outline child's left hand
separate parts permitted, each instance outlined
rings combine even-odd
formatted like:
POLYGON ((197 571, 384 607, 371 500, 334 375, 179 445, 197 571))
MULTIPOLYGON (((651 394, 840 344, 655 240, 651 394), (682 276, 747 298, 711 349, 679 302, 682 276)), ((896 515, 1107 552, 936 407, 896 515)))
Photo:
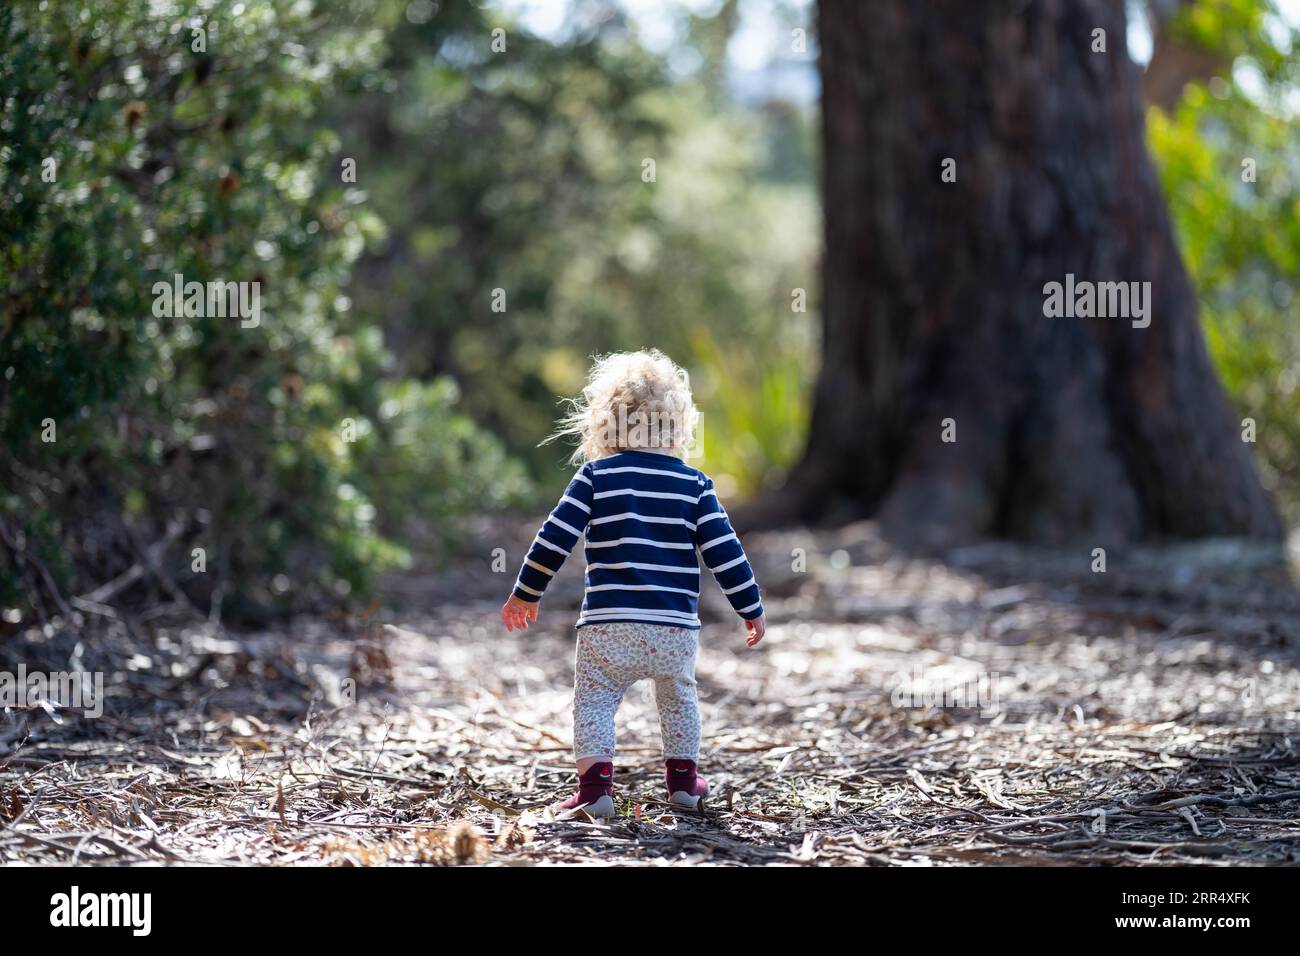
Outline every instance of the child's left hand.
POLYGON ((530 621, 536 621, 537 615, 538 602, 527 602, 512 594, 505 603, 501 610, 502 620, 508 631, 513 631, 517 629, 527 629, 530 621))

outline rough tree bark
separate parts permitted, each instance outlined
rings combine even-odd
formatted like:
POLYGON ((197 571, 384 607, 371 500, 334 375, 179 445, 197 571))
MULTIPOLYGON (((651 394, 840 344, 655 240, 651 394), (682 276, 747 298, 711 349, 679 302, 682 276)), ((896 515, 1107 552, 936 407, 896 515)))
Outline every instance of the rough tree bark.
POLYGON ((1123 0, 819 0, 825 177, 824 354, 806 455, 775 509, 805 519, 864 512, 914 542, 941 546, 993 535, 1056 543, 1226 534, 1277 537, 1281 527, 1210 363, 1198 322, 1197 307, 1145 144, 1141 76, 1126 53, 1123 0), (1125 318, 1046 318, 1044 286, 1069 274, 1081 281, 1151 282, 1150 327, 1137 329, 1125 318), (957 182, 941 182, 942 162, 955 158, 957 182), (955 420, 956 443, 942 442, 942 420, 955 420), (1092 52, 1096 28, 1105 29, 1107 52, 1092 52))

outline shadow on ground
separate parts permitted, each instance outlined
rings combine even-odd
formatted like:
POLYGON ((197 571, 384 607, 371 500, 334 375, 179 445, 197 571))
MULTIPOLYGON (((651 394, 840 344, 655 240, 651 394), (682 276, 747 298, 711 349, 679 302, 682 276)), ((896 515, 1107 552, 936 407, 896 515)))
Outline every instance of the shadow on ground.
MULTIPOLYGON (((703 817, 665 811, 651 685, 632 689, 619 716, 618 818, 608 823, 554 818, 547 806, 570 791, 571 629, 582 585, 580 561, 565 567, 545 602, 538 628, 507 635, 495 621, 511 573, 492 574, 487 554, 389 580, 370 618, 300 619, 285 631, 232 635, 197 627, 149 627, 147 647, 107 631, 91 640, 67 634, 5 645, 3 660, 69 660, 109 672, 109 705, 99 721, 42 709, 7 712, 0 763, 0 858, 6 861, 324 863, 432 862, 694 864, 1271 864, 1300 862, 1300 668, 1292 629, 1297 605, 1284 573, 1225 542, 1198 551, 1146 551, 1114 556, 1105 576, 1090 573, 1090 556, 988 545, 933 560, 892 553, 867 524, 835 531, 756 534, 745 539, 768 595, 771 636, 751 651, 713 584, 706 590, 699 673, 706 742, 701 763, 715 790, 703 817)), ((476 538, 521 554, 532 527, 494 525, 476 538)))

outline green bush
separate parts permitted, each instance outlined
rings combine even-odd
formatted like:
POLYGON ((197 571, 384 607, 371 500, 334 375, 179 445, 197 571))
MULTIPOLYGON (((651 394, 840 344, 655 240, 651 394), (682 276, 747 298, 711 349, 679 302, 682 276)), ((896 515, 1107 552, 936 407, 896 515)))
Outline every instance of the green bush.
POLYGON ((384 36, 287 0, 249 0, 237 5, 118 0, 93 4, 6 4, 0 10, 0 284, 4 293, 0 345, 0 552, 4 606, 31 600, 46 615, 57 609, 55 593, 86 594, 138 566, 146 572, 110 600, 176 600, 247 616, 344 600, 364 593, 376 572, 404 556, 380 531, 400 525, 405 509, 424 507, 435 521, 521 491, 497 444, 454 410, 455 391, 436 381, 421 385, 392 381, 393 360, 376 328, 358 315, 345 293, 350 264, 383 229, 366 207, 362 183, 343 182, 344 151, 321 110, 376 70, 384 36), (231 317, 168 315, 154 288, 180 274, 186 281, 258 283, 261 313, 258 325, 231 317))

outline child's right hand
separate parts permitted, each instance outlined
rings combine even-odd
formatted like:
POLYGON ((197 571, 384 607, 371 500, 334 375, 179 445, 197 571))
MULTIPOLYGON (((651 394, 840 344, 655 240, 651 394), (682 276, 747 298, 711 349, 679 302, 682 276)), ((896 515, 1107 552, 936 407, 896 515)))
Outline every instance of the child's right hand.
POLYGON ((527 629, 529 621, 536 621, 538 602, 527 602, 512 594, 505 603, 501 610, 502 620, 508 631, 519 629, 527 629))
POLYGON ((745 621, 746 629, 749 633, 746 642, 749 647, 753 647, 759 643, 765 634, 766 627, 765 614, 753 619, 745 621))

